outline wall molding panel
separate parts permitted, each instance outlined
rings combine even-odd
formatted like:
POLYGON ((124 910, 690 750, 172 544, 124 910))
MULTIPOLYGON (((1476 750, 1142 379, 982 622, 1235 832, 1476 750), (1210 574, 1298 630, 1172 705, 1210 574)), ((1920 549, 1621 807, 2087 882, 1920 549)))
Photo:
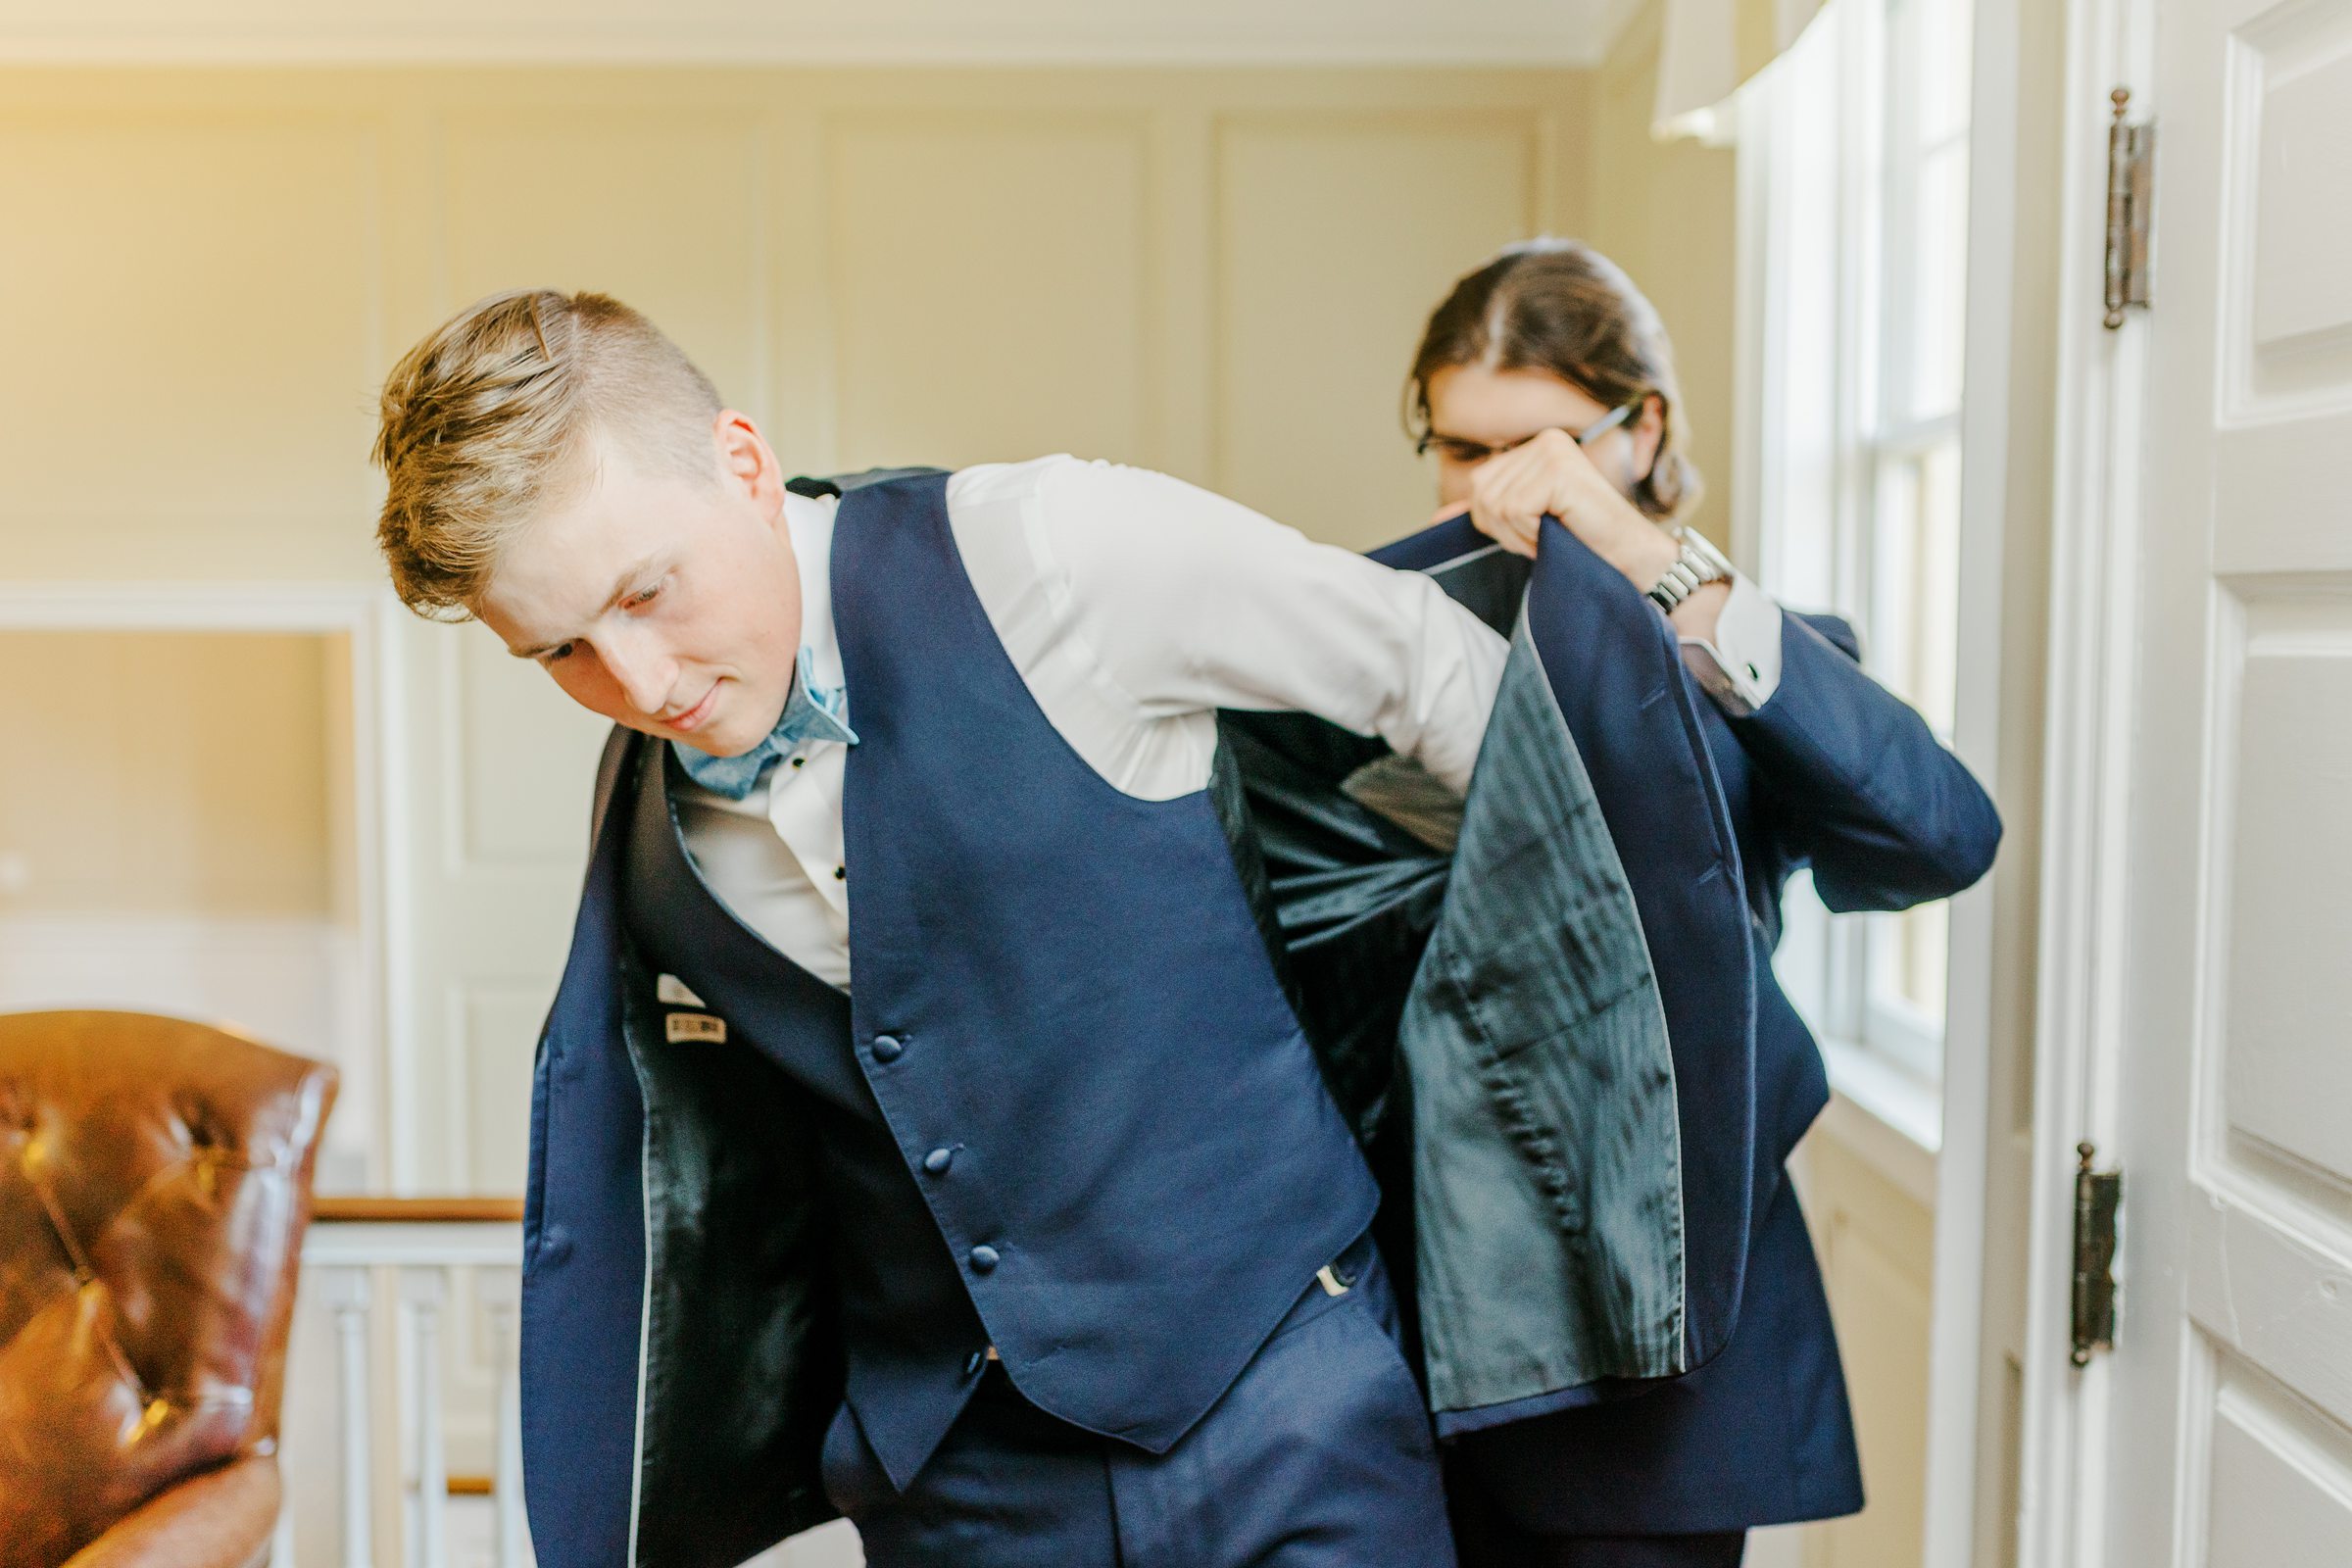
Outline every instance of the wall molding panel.
MULTIPOLYGON (((1396 397, 1424 313, 1499 242, 1582 222, 1590 73, 1553 69, 482 69, 0 68, 0 353, 12 369, 0 406, 0 588, 38 601, 64 580, 135 595, 167 582, 173 598, 253 583, 382 598, 372 528, 381 483, 366 463, 380 379, 406 346, 473 297, 524 283, 602 288, 646 309, 760 425, 791 469, 1021 459, 1058 450, 1153 466, 1223 490, 1321 538, 1362 548, 1417 527, 1433 493, 1396 423, 1396 397)), ((405 741, 358 784, 386 804, 387 1022, 374 1178, 401 1192, 518 1180, 536 1021, 555 986, 584 856, 588 783, 604 727, 549 694, 480 629, 426 626, 387 610, 385 698, 405 741)), ((626 6, 590 6, 579 36, 621 36, 626 6)), ((252 0, 257 39, 297 12, 252 0)), ((100 8, 137 36, 138 3, 100 8)), ((358 38, 367 20, 347 8, 331 24, 358 38)))

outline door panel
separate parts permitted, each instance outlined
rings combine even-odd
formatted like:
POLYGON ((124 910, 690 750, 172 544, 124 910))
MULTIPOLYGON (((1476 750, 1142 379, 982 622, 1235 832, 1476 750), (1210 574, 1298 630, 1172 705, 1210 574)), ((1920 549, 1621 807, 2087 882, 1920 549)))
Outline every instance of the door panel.
POLYGON ((2352 1562, 2352 531, 2343 518, 2352 484, 2352 130, 2339 109, 2352 80, 2352 0, 2153 0, 2156 72, 2146 99, 2159 124, 2153 311, 2144 318, 2141 463, 2112 569, 2133 575, 2132 745, 2117 807, 2126 811, 2119 1048, 2102 1066, 2126 1172, 2123 1328, 2111 1372, 2084 1385, 2106 1395, 2101 1561, 2111 1564, 2311 1565, 2352 1562))
POLYGON ((2320 717, 2352 718, 2352 597, 2297 595, 2232 600, 2229 656, 2238 682, 2234 732, 2227 746, 2230 869, 2228 972, 2223 1009, 2224 1111, 2232 1146, 2240 1136, 2339 1178, 2352 1172, 2352 989, 2340 984, 2347 952, 2346 891, 2352 888, 2352 811, 2345 810, 2352 774, 2352 725, 2320 717))
POLYGON ((2211 1416, 2214 1437, 2210 1466, 2211 1505, 2204 1542, 2206 1562, 2214 1568, 2270 1568, 2278 1563, 2352 1563, 2352 1450, 2341 1428, 2317 1421, 2279 1387, 2227 1363, 2211 1416))

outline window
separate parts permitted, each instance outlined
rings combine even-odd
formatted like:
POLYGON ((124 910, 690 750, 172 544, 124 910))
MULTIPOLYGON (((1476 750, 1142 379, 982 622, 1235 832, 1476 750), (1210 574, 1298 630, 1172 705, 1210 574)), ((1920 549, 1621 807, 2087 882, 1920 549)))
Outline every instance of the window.
MULTIPOLYGON (((1970 0, 1832 0, 1808 30, 1740 99, 1743 453, 1755 481, 1740 499, 1763 584, 1789 606, 1834 608, 1856 621, 1869 668, 1948 738, 1953 720, 1957 625, 1960 405, 1968 173, 1970 0)), ((1898 914, 1829 915, 1802 878, 1788 900, 1788 932, 1778 966, 1785 987, 1821 1034, 1881 1055, 1925 1082, 1939 1078, 1948 928, 1942 904, 1898 914)))

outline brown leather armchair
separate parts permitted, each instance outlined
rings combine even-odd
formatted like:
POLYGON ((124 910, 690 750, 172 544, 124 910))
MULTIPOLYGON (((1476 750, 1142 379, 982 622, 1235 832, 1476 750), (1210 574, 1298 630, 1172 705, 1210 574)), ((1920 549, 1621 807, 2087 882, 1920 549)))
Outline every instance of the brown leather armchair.
POLYGON ((242 1568, 265 1558, 281 1493, 274 1454, 282 1372, 316 1152, 337 1085, 334 1069, 201 1024, 129 1012, 0 1013, 0 1568, 242 1568))

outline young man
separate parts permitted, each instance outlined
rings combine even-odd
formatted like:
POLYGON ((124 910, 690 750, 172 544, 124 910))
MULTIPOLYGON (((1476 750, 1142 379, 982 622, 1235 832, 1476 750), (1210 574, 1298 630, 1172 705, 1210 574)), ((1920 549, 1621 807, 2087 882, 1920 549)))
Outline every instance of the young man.
POLYGON ((387 383, 378 455, 390 477, 381 537, 401 594, 422 612, 474 615, 617 728, 601 772, 590 867, 570 957, 537 1058, 524 1266, 524 1444, 540 1561, 721 1568, 839 1509, 858 1522, 874 1564, 1448 1565, 1429 1424, 1465 1440, 1658 1389, 1721 1357, 1740 1315, 1757 1168, 1759 947, 1716 748, 1668 614, 1681 549, 1629 510, 1560 501, 1440 524, 1384 553, 1391 572, 1162 476, 1069 461, 787 483, 761 437, 645 320, 609 299, 533 291, 482 301, 411 352, 387 383), (1382 1159, 1392 1235, 1410 1232, 1418 1390, 1381 1256, 1365 1235, 1378 1196, 1356 1140, 1382 1159))
POLYGON ((1384 742, 1458 797, 1466 788, 1504 663, 1504 641, 1426 579, 1325 547, 1166 476, 1064 459, 885 478, 852 490, 786 478, 766 441, 648 320, 609 297, 524 290, 480 301, 413 349, 387 381, 376 456, 390 479, 379 534, 399 594, 419 612, 474 617, 617 729, 600 779, 594 858, 566 976, 537 1062, 525 1267, 525 1439, 534 1541, 547 1566, 732 1563, 840 1508, 858 1523, 874 1565, 1447 1565, 1453 1560, 1429 1423, 1368 1227, 1378 1194, 1279 979, 1209 785, 1219 709, 1297 710, 1384 742))

